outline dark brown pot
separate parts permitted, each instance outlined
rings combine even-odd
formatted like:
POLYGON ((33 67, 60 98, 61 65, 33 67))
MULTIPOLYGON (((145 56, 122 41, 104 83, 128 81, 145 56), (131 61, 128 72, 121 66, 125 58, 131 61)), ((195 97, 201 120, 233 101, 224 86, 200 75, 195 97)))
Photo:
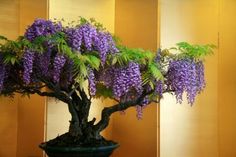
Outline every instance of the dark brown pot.
POLYGON ((54 147, 46 146, 45 144, 41 144, 39 147, 43 149, 49 157, 108 157, 112 154, 113 150, 117 148, 120 145, 116 144, 108 146, 96 147, 54 147))

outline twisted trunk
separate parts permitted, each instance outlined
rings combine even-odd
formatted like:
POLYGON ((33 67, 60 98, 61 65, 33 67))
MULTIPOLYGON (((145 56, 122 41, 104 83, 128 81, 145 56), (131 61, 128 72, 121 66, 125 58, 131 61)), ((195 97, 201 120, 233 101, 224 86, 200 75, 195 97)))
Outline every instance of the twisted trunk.
POLYGON ((73 104, 72 109, 69 107, 70 112, 72 116, 72 119, 70 123, 69 132, 70 135, 75 137, 75 138, 79 139, 84 143, 89 143, 89 141, 96 139, 98 139, 98 137, 96 137, 93 130, 93 126, 96 119, 95 118, 91 121, 88 121, 89 112, 91 105, 91 101, 87 96, 84 90, 78 89, 79 96, 75 91, 72 95, 71 94, 73 104), (76 118, 73 117, 78 117, 78 119, 76 118), (73 111, 73 112, 70 111, 74 110, 73 111))
POLYGON ((96 121, 95 117, 92 121, 88 121, 89 112, 91 104, 91 102, 84 91, 83 90, 79 90, 79 96, 75 91, 72 95, 72 98, 75 105, 71 106, 73 107, 72 109, 69 107, 70 112, 72 116, 72 120, 70 124, 70 127, 69 132, 71 136, 76 136, 74 137, 80 138, 83 143, 88 143, 91 141, 95 140, 99 140, 103 138, 100 134, 100 132, 104 130, 109 124, 110 118, 112 114, 118 111, 122 111, 127 109, 128 108, 133 106, 140 105, 145 96, 152 93, 152 91, 148 92, 144 92, 140 97, 135 100, 126 102, 124 103, 119 103, 115 105, 109 107, 105 107, 102 111, 102 114, 101 119, 95 126, 94 123, 96 121), (76 122, 76 117, 78 117, 78 119, 76 122), (76 112, 73 111, 75 110, 76 112))

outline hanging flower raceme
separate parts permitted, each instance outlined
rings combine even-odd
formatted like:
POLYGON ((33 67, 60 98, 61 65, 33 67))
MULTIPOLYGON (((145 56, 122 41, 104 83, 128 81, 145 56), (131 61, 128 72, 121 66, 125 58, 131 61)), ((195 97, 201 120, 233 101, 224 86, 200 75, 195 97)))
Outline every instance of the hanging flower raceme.
POLYGON ((102 32, 99 32, 97 37, 95 39, 95 44, 96 48, 99 52, 100 57, 102 65, 103 64, 104 64, 106 60, 107 54, 109 50, 110 46, 109 47, 109 43, 107 39, 106 33, 102 32))
POLYGON ((112 67, 108 67, 110 68, 101 69, 98 74, 98 76, 97 76, 99 81, 103 82, 104 84, 107 88, 111 88, 113 84, 113 74, 114 68, 112 67))
POLYGON ((65 81, 68 83, 66 84, 70 84, 72 82, 73 78, 73 68, 74 64, 73 60, 72 60, 68 58, 64 67, 65 75, 65 81))
POLYGON ((3 62, 3 58, 4 57, 0 56, 0 93, 3 89, 4 87, 4 83, 6 76, 7 78, 7 73, 6 66, 3 62))
POLYGON ((33 65, 35 57, 35 52, 31 51, 30 49, 26 49, 23 56, 23 64, 24 70, 23 75, 23 79, 26 84, 29 84, 31 81, 31 75, 33 71, 33 65))
POLYGON ((102 65, 104 65, 106 60, 107 54, 109 53, 113 54, 118 52, 119 51, 116 47, 113 39, 110 33, 106 32, 98 32, 98 36, 95 39, 95 40, 94 44, 97 51, 99 51, 99 53, 101 60, 102 65))
POLYGON ((74 51, 78 51, 82 53, 85 51, 98 51, 101 61, 101 62, 104 66, 106 60, 107 54, 111 53, 112 54, 113 54, 119 51, 117 49, 114 41, 110 33, 102 31, 97 29, 92 25, 88 23, 86 23, 74 28, 69 28, 65 29, 65 32, 67 36, 68 43, 72 48, 74 51))
POLYGON ((118 68, 114 68, 113 75, 114 75, 112 89, 113 89, 113 93, 115 96, 115 97, 119 98, 123 95, 129 92, 130 90, 135 89, 139 96, 142 92, 142 86, 141 73, 139 68, 139 64, 132 62, 131 61, 127 67, 118 68))
POLYGON ((65 33, 67 36, 68 43, 74 51, 80 51, 82 43, 83 35, 82 29, 76 28, 67 28, 66 30, 65 28, 65 33))
POLYGON ((29 40, 32 41, 37 37, 41 36, 45 36, 55 34, 55 33, 60 31, 62 30, 62 26, 61 23, 55 23, 49 20, 40 19, 36 19, 32 25, 28 27, 26 31, 24 36, 29 40))
POLYGON ((156 80, 155 86, 154 93, 160 96, 162 96, 164 89, 164 83, 162 81, 158 80, 157 82, 156 80))
POLYGON ((205 77, 204 70, 205 72, 204 67, 204 65, 202 61, 198 61, 196 64, 196 70, 197 76, 196 80, 197 78, 198 87, 198 91, 201 92, 205 87, 206 86, 205 77))
POLYGON ((143 90, 142 85, 142 81, 140 69, 139 64, 134 62, 130 62, 129 64, 123 67, 119 67, 111 66, 112 67, 102 69, 95 75, 98 81, 102 83, 107 87, 105 88, 111 88, 113 93, 114 97, 121 100, 122 101, 126 100, 129 101, 141 95, 143 90))
POLYGON ((136 108, 136 116, 138 120, 141 120, 143 116, 143 106, 137 105, 136 108))
POLYGON ((47 76, 49 72, 49 68, 51 60, 51 49, 47 49, 47 51, 42 53, 43 54, 38 53, 38 58, 37 62, 38 61, 37 65, 34 66, 37 66, 43 76, 47 76))
POLYGON ((96 28, 91 25, 87 23, 85 24, 81 26, 80 25, 80 29, 83 33, 83 39, 84 45, 87 51, 92 51, 92 48, 94 40, 97 36, 97 32, 96 28))
POLYGON ((88 77, 89 87, 90 95, 93 96, 96 94, 96 83, 94 71, 90 68, 88 68, 88 77))
POLYGON ((203 67, 201 62, 196 62, 192 60, 188 59, 181 59, 179 60, 175 60, 170 62, 168 72, 168 81, 169 87, 170 89, 175 91, 176 98, 179 103, 183 102, 182 101, 182 96, 184 92, 184 90, 187 94, 188 103, 193 104, 193 103, 198 92, 200 92, 204 87, 205 83, 204 76, 203 67))
POLYGON ((64 66, 66 62, 66 57, 61 54, 57 53, 54 59, 53 68, 53 80, 56 84, 57 83, 60 81, 60 77, 61 71, 64 66))

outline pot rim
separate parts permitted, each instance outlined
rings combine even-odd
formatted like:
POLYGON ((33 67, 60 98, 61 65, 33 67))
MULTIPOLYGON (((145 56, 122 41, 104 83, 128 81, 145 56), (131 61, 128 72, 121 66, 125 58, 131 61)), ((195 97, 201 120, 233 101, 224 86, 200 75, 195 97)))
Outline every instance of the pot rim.
POLYGON ((120 146, 120 145, 116 143, 111 145, 106 146, 90 147, 89 146, 87 147, 71 146, 73 147, 61 147, 57 146, 55 147, 51 146, 47 146, 46 143, 42 143, 38 146, 42 149, 46 151, 50 151, 65 152, 89 152, 87 151, 91 152, 103 150, 105 151, 109 151, 114 149, 120 146))

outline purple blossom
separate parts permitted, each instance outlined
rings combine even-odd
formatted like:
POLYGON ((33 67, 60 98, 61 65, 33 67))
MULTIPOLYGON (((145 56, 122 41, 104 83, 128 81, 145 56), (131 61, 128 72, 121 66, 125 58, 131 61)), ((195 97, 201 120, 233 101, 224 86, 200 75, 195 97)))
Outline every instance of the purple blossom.
POLYGON ((98 35, 96 39, 95 37, 95 47, 99 52, 99 53, 101 60, 102 65, 104 65, 106 60, 107 54, 109 53, 113 54, 118 52, 119 51, 116 47, 113 39, 110 33, 106 32, 98 32, 98 35))
POLYGON ((143 107, 139 105, 137 105, 136 108, 136 112, 137 112, 136 116, 138 120, 141 120, 143 116, 143 107))
POLYGON ((6 76, 6 68, 4 64, 0 64, 0 93, 3 89, 4 87, 3 83, 4 85, 4 81, 6 76))
POLYGON ((106 60, 107 54, 109 50, 109 45, 106 34, 104 32, 100 32, 99 31, 98 36, 95 41, 95 45, 96 49, 100 52, 99 53, 101 59, 101 63, 104 65, 106 60))
POLYGON ((156 53, 155 62, 158 62, 156 63, 160 62, 162 56, 161 55, 161 49, 159 48, 156 53))
POLYGON ((62 26, 61 23, 53 23, 52 21, 48 20, 40 19, 36 19, 32 25, 27 28, 24 36, 29 40, 32 41, 37 37, 42 36, 51 35, 56 33, 57 32, 62 30, 62 26))
POLYGON ((193 104, 194 101, 197 94, 198 93, 203 89, 205 85, 204 74, 204 68, 202 63, 200 62, 196 62, 192 60, 188 59, 182 59, 178 60, 175 60, 170 62, 168 72, 168 77, 167 75, 168 80, 169 88, 175 91, 177 102, 181 103, 182 101, 182 96, 184 92, 184 90, 187 94, 188 103, 193 104))
POLYGON ((71 83, 73 78, 73 66, 74 64, 73 60, 69 59, 67 59, 66 68, 65 67, 66 73, 66 77, 67 75, 66 79, 68 83, 71 83))
POLYGON ((96 28, 89 24, 85 24, 81 26, 80 29, 81 31, 82 29, 83 34, 84 44, 86 48, 86 50, 91 51, 92 51, 92 45, 94 40, 97 36, 97 33, 96 28))
POLYGON ((51 49, 48 49, 47 51, 42 54, 39 55, 38 61, 39 61, 38 65, 35 66, 39 66, 39 68, 43 76, 47 76, 48 74, 49 67, 51 60, 51 49))
POLYGON ((114 78, 112 87, 115 97, 119 98, 123 95, 124 95, 133 89, 135 89, 139 96, 142 92, 142 83, 141 74, 139 66, 139 64, 132 62, 131 61, 127 67, 119 68, 114 68, 114 78))
POLYGON ((147 96, 145 97, 144 97, 141 103, 142 106, 145 106, 149 104, 150 102, 149 97, 147 96))
POLYGON ((90 95, 93 96, 96 94, 96 82, 94 72, 91 68, 88 68, 88 73, 89 71, 88 77, 89 87, 90 95))
POLYGON ((111 34, 108 32, 104 32, 100 30, 98 30, 93 26, 90 24, 86 23, 76 28, 67 28, 65 31, 65 32, 67 36, 68 43, 72 48, 72 49, 76 51, 80 51, 82 53, 85 51, 98 51, 103 66, 105 64, 106 58, 109 53, 113 54, 118 52, 118 49, 117 49, 114 41, 111 34))
POLYGON ((24 70, 23 75, 23 79, 26 84, 29 84, 31 81, 31 75, 33 71, 33 64, 35 57, 35 53, 28 49, 27 49, 24 54, 23 57, 23 64, 24 70))
POLYGON ((164 83, 162 81, 158 80, 159 81, 156 81, 155 87, 154 91, 155 90, 154 92, 156 92, 154 93, 160 96, 162 96, 163 92, 164 83))
POLYGON ((204 89, 206 85, 205 78, 204 69, 204 65, 202 61, 200 61, 196 63, 196 68, 197 72, 196 70, 197 76, 198 90, 200 92, 204 89))
POLYGON ((114 80, 113 76, 114 72, 114 68, 112 67, 108 67, 110 68, 101 69, 97 75, 99 76, 97 76, 98 80, 99 80, 104 83, 104 85, 108 88, 112 87, 113 83, 113 78, 114 80))
POLYGON ((53 68, 53 80, 56 84, 57 83, 60 81, 60 77, 61 71, 64 66, 66 62, 66 58, 61 54, 57 53, 54 59, 53 68))
POLYGON ((82 43, 83 35, 82 29, 76 28, 69 28, 65 30, 65 32, 67 35, 68 44, 71 46, 74 51, 80 51, 82 43))

